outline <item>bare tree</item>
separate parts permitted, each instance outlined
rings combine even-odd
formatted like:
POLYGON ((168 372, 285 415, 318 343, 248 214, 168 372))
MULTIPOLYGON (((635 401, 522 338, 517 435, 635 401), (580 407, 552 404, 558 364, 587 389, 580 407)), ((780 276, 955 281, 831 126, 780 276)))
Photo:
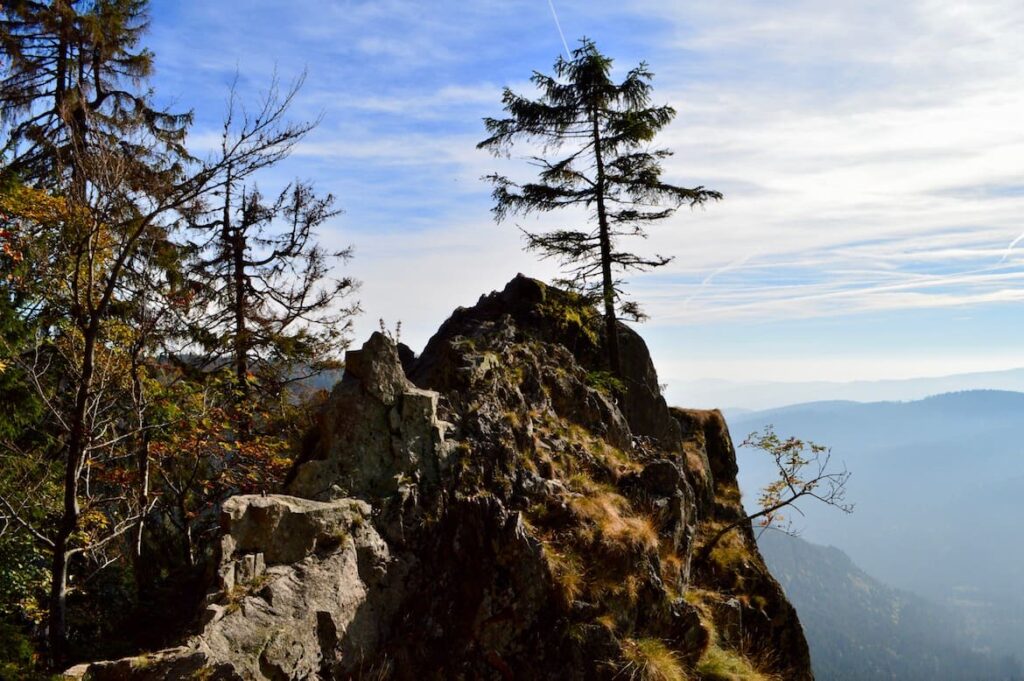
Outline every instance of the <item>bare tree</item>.
POLYGON ((772 458, 778 477, 762 489, 758 502, 759 510, 726 524, 704 543, 697 557, 697 563, 706 562, 713 550, 727 534, 748 523, 755 522, 764 529, 776 529, 791 534, 797 534, 784 512, 789 509, 804 515, 797 503, 806 500, 814 500, 848 513, 853 512, 853 505, 845 501, 847 483, 851 474, 845 467, 839 470, 833 469, 831 450, 826 446, 792 437, 781 439, 770 424, 761 432, 752 432, 740 446, 762 451, 772 458))
MULTIPOLYGON (((198 293, 189 322, 191 363, 206 370, 227 365, 232 366, 238 400, 249 398, 252 375, 258 372, 264 391, 275 396, 284 385, 331 367, 347 343, 347 334, 359 305, 349 298, 359 284, 349 277, 331 278, 331 265, 351 258, 351 247, 329 252, 318 244, 317 230, 338 214, 332 194, 318 195, 310 183, 297 180, 269 197, 235 170, 231 159, 240 136, 267 123, 281 122, 303 82, 301 78, 283 91, 275 78, 253 114, 239 104, 233 87, 222 131, 221 159, 228 159, 226 183, 204 197, 204 204, 188 218, 187 229, 194 241, 187 274, 198 293)), ((315 127, 316 122, 281 125, 273 155, 264 159, 269 165, 282 159, 315 127)))

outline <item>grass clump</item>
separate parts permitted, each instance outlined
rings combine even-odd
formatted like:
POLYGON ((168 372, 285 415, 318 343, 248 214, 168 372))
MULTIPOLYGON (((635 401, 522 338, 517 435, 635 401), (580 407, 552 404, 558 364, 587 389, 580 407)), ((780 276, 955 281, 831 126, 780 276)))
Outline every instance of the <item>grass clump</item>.
MULTIPOLYGON (((751 562, 754 558, 744 536, 740 532, 738 528, 721 537, 712 549, 709 557, 712 563, 724 570, 729 570, 738 566, 751 562)), ((721 521, 706 522, 701 529, 702 543, 709 541, 709 537, 714 537, 724 525, 721 521)))
POLYGON ((581 340, 592 347, 597 347, 599 343, 598 329, 600 329, 601 315, 591 302, 581 295, 570 292, 558 292, 553 295, 546 295, 544 302, 538 307, 541 314, 553 323, 560 333, 564 334, 577 341, 581 340))
POLYGON ((622 649, 623 664, 621 664, 617 678, 626 678, 632 681, 685 681, 689 678, 677 654, 660 640, 653 638, 640 638, 638 639, 624 639, 622 649))
POLYGON ((759 672, 750 661, 742 653, 732 650, 725 649, 713 643, 707 650, 697 664, 696 671, 701 681, 777 681, 777 677, 759 672))
POLYGON ((616 394, 623 395, 626 391, 626 384, 609 371, 591 371, 587 373, 586 380, 587 384, 591 387, 606 395, 611 396, 616 394))
POLYGON ((585 587, 586 574, 582 561, 579 557, 569 552, 563 552, 559 551, 549 544, 543 544, 543 550, 544 556, 565 605, 569 606, 582 595, 585 587))
POLYGON ((661 577, 666 589, 670 595, 674 596, 678 595, 678 590, 684 586, 683 574, 685 569, 685 562, 678 554, 673 551, 664 551, 661 557, 661 577))
POLYGON ((580 529, 581 538, 614 549, 639 549, 657 551, 659 544, 658 533, 652 520, 646 516, 633 515, 628 501, 622 495, 610 491, 602 490, 572 499, 571 504, 573 511, 585 524, 580 529))

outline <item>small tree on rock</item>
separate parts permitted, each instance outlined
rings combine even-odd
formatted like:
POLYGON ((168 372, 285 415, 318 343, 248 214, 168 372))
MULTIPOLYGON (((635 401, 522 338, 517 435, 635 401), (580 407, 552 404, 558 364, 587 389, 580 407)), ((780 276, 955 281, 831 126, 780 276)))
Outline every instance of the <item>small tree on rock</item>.
MULTIPOLYGON (((576 207, 590 211, 590 225, 582 228, 566 228, 537 234, 526 232, 527 249, 558 260, 567 270, 566 284, 603 301, 609 369, 616 375, 621 374, 617 332, 617 309, 621 296, 621 283, 615 272, 644 271, 667 265, 673 258, 660 255, 646 256, 619 249, 619 240, 629 236, 646 237, 646 225, 669 218, 683 204, 694 206, 722 198, 721 193, 700 187, 685 188, 662 181, 662 162, 672 152, 648 147, 658 132, 672 121, 676 112, 671 106, 651 106, 651 72, 644 62, 629 72, 620 84, 611 79, 612 60, 600 53, 594 43, 584 38, 569 60, 559 57, 554 66, 555 76, 535 72, 531 80, 541 92, 540 99, 532 100, 506 89, 502 100, 509 118, 484 120, 490 136, 477 146, 499 154, 506 153, 516 141, 539 142, 546 156, 535 156, 530 159, 540 170, 537 182, 519 184, 497 173, 486 177, 494 184, 495 214, 499 222, 511 214, 524 214, 576 207), (560 158, 549 158, 556 150, 565 152, 560 158)), ((635 303, 626 302, 618 310, 637 319, 641 315, 635 303)))
POLYGON ((770 424, 761 432, 750 433, 741 445, 765 452, 772 458, 778 477, 762 489, 758 502, 759 510, 725 525, 704 543, 697 558, 698 563, 705 562, 722 539, 735 529, 748 522, 756 522, 764 529, 777 529, 790 534, 796 534, 784 513, 790 509, 802 514, 797 502, 809 499, 837 508, 845 513, 851 513, 854 506, 845 501, 846 485, 851 474, 844 468, 837 470, 832 467, 831 450, 826 446, 792 437, 781 439, 770 424))

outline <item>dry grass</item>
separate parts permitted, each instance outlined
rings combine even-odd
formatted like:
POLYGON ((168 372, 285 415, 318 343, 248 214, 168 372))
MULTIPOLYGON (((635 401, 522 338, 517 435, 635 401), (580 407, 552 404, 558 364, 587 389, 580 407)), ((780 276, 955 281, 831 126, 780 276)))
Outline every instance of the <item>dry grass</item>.
POLYGON ((657 550, 659 543, 657 530, 650 518, 631 514, 630 506, 627 500, 619 494, 610 492, 602 492, 594 495, 572 499, 571 508, 584 523, 586 527, 581 528, 581 538, 600 543, 609 548, 637 548, 649 550, 657 550))
POLYGON ((569 488, 581 495, 572 499, 569 505, 582 524, 578 534, 579 538, 589 543, 599 543, 608 548, 657 550, 659 543, 658 532, 651 518, 634 512, 628 500, 608 485, 597 483, 584 474, 576 474, 567 481, 569 488))
POLYGON ((722 648, 715 644, 711 644, 697 665, 696 672, 700 681, 779 681, 777 676, 764 674, 756 669, 749 659, 739 652, 722 648))
POLYGON ((602 602, 619 601, 619 606, 625 605, 632 606, 636 604, 639 598, 642 579, 635 574, 613 574, 609 573, 601 576, 592 586, 593 593, 597 595, 602 602))
POLYGON ((618 677, 630 679, 632 681, 687 681, 688 677, 677 654, 660 640, 652 638, 640 638, 638 639, 624 639, 622 649, 623 664, 619 668, 618 677))
MULTIPOLYGON (((711 561, 725 570, 753 561, 753 555, 741 528, 735 528, 721 538, 712 550, 710 556, 711 561)), ((717 534, 725 525, 721 520, 703 523, 700 530, 702 545, 717 534)))
POLYGON ((673 551, 667 550, 661 557, 661 577, 666 589, 673 596, 678 595, 679 589, 683 587, 683 573, 685 566, 684 560, 673 551))
POLYGON ((560 551, 546 542, 543 546, 544 556, 565 605, 570 605, 582 595, 586 582, 586 575, 582 560, 577 556, 569 552, 560 551))

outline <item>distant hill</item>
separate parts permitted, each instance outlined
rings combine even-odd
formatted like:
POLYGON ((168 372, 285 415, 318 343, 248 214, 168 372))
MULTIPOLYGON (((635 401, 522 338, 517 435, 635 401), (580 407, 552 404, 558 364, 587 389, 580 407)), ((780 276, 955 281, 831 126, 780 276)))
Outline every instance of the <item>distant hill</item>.
POLYGON ((873 578, 859 568, 839 549, 817 545, 776 532, 766 532, 759 541, 760 549, 768 565, 797 609, 810 646, 815 674, 818 681, 876 681, 882 679, 897 681, 1015 681, 1024 678, 1018 661, 1005 657, 971 650, 965 622, 951 609, 937 605, 910 593, 892 588, 873 578))
POLYGON ((919 400, 933 395, 970 390, 995 390, 1024 392, 1024 367, 1000 371, 954 374, 945 376, 887 380, 839 382, 819 381, 789 382, 749 381, 738 382, 712 379, 694 380, 676 380, 667 375, 669 402, 676 404, 685 404, 703 408, 724 408, 729 416, 745 410, 764 410, 784 405, 824 400, 849 400, 861 402, 875 402, 889 400, 919 400))
MULTIPOLYGON (((808 540, 839 546, 869 573, 899 588, 910 590, 956 609, 973 635, 972 644, 1003 653, 1024 650, 1024 548, 1021 525, 1024 515, 1024 394, 1004 391, 968 391, 901 403, 819 402, 733 416, 729 427, 737 443, 750 432, 772 423, 779 435, 795 435, 831 446, 835 460, 845 462, 852 473, 848 497, 857 507, 849 517, 826 507, 805 506, 806 518, 796 517, 808 540)), ((772 475, 771 464, 762 453, 740 451, 740 481, 749 501, 772 475)))

